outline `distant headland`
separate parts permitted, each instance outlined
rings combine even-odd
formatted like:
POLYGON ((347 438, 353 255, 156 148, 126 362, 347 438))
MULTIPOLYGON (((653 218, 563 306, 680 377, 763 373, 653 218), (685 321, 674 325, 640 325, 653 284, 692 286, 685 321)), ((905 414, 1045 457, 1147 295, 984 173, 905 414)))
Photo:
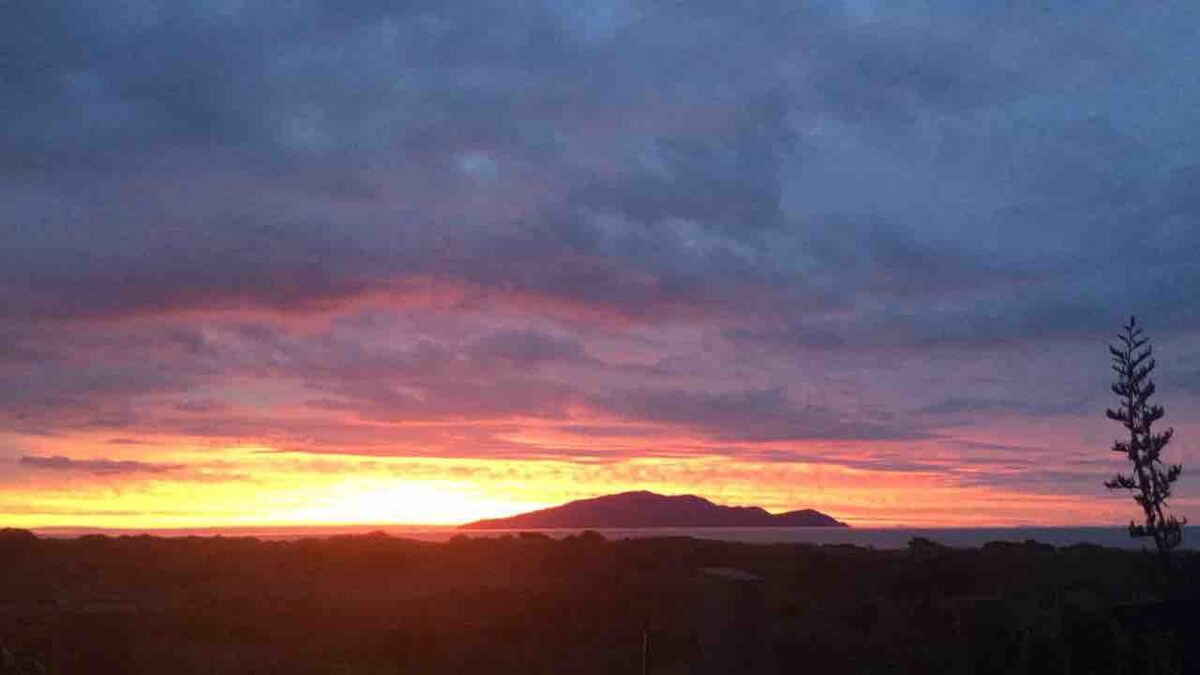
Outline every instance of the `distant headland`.
POLYGON ((569 502, 562 505, 503 518, 482 520, 461 525, 461 529, 574 528, 762 527, 849 527, 846 524, 818 511, 807 509, 774 514, 755 506, 722 506, 695 495, 663 495, 646 491, 634 491, 569 502))

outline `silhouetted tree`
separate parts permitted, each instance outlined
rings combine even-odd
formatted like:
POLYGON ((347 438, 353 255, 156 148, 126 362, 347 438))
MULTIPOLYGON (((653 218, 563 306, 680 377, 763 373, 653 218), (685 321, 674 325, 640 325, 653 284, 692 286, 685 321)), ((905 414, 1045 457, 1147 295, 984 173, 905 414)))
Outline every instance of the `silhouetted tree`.
POLYGON ((1161 560, 1165 564, 1171 551, 1182 542, 1182 527, 1187 521, 1166 513, 1167 501, 1171 493, 1171 487, 1181 474, 1181 465, 1163 465, 1160 454, 1173 437, 1173 428, 1156 434, 1151 427, 1164 416, 1163 407, 1149 402, 1157 389, 1150 377, 1156 365, 1151 348, 1135 317, 1131 317, 1118 336, 1118 344, 1108 346, 1118 380, 1112 385, 1112 390, 1119 398, 1119 408, 1106 410, 1107 417, 1122 424, 1128 432, 1128 440, 1117 440, 1112 447, 1112 451, 1124 454, 1134 467, 1131 475, 1119 474, 1104 484, 1110 489, 1133 490, 1135 500, 1144 511, 1144 523, 1130 522, 1129 535, 1136 538, 1152 537, 1161 560))

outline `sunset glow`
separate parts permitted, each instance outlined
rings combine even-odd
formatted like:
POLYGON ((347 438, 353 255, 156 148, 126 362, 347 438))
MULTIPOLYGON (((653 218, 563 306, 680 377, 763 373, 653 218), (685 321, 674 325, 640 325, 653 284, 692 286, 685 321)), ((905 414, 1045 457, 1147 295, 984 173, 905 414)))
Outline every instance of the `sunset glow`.
POLYGON ((1052 10, 850 2, 733 6, 737 3, 540 2, 389 7, 386 3, 31 3, 5 43, 5 101, 0 141, 0 527, 140 529, 285 525, 451 525, 626 490, 698 494, 722 504, 820 510, 855 526, 918 526, 1126 524, 1132 505, 1102 485, 1123 463, 1108 450, 1119 429, 1103 416, 1112 399, 1105 343, 1133 312, 1154 338, 1160 401, 1177 435, 1167 458, 1186 467, 1171 504, 1182 515, 1200 513, 1200 227, 1200 148, 1194 7, 1109 6, 1068 20, 1052 10))
MULTIPOLYGON (((1046 526, 1121 519, 1123 503, 1038 491, 1006 489, 995 468, 976 471, 958 466, 962 458, 930 450, 929 467, 906 471, 855 468, 880 456, 880 448, 820 445, 806 451, 827 455, 830 461, 818 462, 732 458, 720 453, 704 454, 697 439, 675 441, 685 450, 679 457, 651 456, 575 460, 418 457, 399 453, 355 456, 298 451, 281 452, 266 446, 215 447, 208 442, 154 449, 155 464, 145 462, 145 450, 91 459, 78 452, 66 459, 74 443, 56 439, 18 463, 20 481, 4 494, 0 507, 6 526, 150 529, 324 525, 448 525, 513 514, 607 492, 646 489, 671 494, 700 492, 722 504, 759 504, 775 512, 803 506, 837 514, 852 525, 873 527, 1017 524, 1046 526)), ((542 432, 541 441, 555 440, 552 448, 589 447, 588 439, 542 432)))

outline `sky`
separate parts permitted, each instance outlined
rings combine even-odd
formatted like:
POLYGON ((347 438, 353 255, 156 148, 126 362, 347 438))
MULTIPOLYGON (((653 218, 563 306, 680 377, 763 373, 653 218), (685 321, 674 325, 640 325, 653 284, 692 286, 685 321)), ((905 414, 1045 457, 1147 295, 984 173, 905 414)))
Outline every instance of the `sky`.
POLYGON ((819 509, 857 526, 1125 524, 1138 513, 1134 501, 1101 486, 1125 461, 1108 449, 1121 430, 1102 414, 1114 402, 1106 345, 1131 313, 1145 325, 1159 360, 1157 397, 1177 435, 1164 456, 1185 466, 1173 510, 1200 518, 1200 41, 1200 5, 1192 1, 980 2, 563 0, 479 1, 15 0, 0 8, 0 526, 174 527, 338 523, 455 523, 629 489, 700 494, 720 503, 819 509))

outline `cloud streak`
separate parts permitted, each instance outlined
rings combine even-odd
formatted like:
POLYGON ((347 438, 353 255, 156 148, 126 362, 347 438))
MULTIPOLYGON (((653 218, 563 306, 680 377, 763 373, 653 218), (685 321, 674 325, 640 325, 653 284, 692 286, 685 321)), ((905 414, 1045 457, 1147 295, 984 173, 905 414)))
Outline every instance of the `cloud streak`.
POLYGON ((19 465, 40 470, 60 472, 82 472, 99 475, 158 474, 163 474, 178 470, 180 465, 152 463, 130 460, 94 459, 75 459, 60 455, 44 456, 24 455, 19 460, 19 465))

